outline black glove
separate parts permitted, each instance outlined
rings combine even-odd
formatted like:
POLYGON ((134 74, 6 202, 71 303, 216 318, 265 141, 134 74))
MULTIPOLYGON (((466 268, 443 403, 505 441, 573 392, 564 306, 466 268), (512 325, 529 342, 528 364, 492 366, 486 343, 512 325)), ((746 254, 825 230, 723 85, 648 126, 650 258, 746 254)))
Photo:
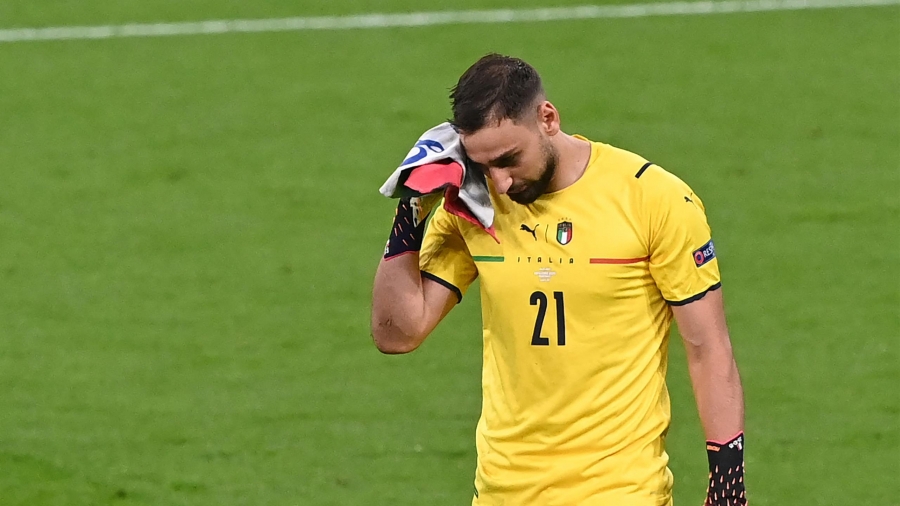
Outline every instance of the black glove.
POLYGON ((742 431, 731 440, 723 444, 707 440, 707 450, 709 465, 709 481, 706 500, 703 506, 746 506, 747 502, 744 481, 744 460, 743 451, 744 435, 742 431))
POLYGON ((441 194, 433 194, 420 197, 402 198, 398 204, 391 233, 386 245, 384 253, 384 259, 390 259, 406 253, 420 251, 424 235, 427 218, 432 209, 441 199, 441 194))

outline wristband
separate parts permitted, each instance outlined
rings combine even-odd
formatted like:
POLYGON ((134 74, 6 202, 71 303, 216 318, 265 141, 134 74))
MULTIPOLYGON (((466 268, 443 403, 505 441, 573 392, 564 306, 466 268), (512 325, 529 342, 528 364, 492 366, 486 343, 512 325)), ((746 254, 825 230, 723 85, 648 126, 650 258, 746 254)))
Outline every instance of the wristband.
POLYGON ((703 506, 747 506, 744 478, 744 457, 743 453, 744 435, 742 431, 732 439, 723 444, 707 440, 707 450, 709 465, 709 481, 706 500, 703 506))

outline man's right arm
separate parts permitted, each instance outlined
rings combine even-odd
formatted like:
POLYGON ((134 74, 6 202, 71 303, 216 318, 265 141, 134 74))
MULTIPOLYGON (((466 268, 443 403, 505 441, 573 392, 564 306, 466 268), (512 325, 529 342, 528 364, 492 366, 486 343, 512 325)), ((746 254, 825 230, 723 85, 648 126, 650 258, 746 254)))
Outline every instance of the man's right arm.
POLYGON ((378 267, 374 283, 372 309, 371 332, 377 348, 384 353, 394 354, 407 353, 416 349, 461 298, 463 293, 477 275, 477 270, 456 222, 450 214, 440 206, 440 195, 431 195, 426 197, 400 200, 385 254, 378 267), (426 232, 426 218, 433 207, 437 207, 426 232))
POLYGON ((440 283, 422 276, 419 265, 419 251, 411 251, 395 257, 381 260, 376 273, 373 292, 371 331, 376 347, 382 352, 388 354, 399 354, 411 352, 417 348, 458 301, 457 293, 440 283))

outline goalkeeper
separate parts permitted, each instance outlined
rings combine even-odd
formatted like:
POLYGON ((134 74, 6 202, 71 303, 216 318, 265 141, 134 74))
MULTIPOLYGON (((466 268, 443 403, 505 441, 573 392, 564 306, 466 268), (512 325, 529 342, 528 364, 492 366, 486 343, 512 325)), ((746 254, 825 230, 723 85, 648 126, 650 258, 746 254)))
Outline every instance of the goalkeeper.
POLYGON ((633 153, 561 131, 559 112, 547 99, 536 70, 520 59, 488 54, 466 71, 452 93, 453 119, 472 169, 482 171, 489 184, 495 239, 484 227, 438 206, 426 228, 429 200, 402 200, 374 285, 372 331, 377 348, 386 353, 407 353, 417 348, 445 315, 460 301, 476 278, 480 279, 483 331, 482 413, 476 431, 475 506, 671 506, 673 479, 665 446, 671 411, 666 383, 669 331, 673 318, 683 336, 691 379, 706 436, 709 471, 706 506, 745 506, 743 451, 743 393, 726 323, 718 262, 702 201, 682 180, 633 153))

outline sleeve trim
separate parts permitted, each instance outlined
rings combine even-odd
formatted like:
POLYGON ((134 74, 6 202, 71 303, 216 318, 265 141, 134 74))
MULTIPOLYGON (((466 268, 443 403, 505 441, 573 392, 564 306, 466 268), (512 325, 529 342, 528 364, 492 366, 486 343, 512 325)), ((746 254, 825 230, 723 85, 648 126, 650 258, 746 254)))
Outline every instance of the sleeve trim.
POLYGON ((640 178, 647 169, 652 165, 654 165, 652 162, 648 162, 641 167, 639 171, 635 174, 635 178, 640 178))
POLYGON ((451 283, 435 275, 425 271, 421 271, 422 278, 428 279, 437 283, 445 287, 454 292, 458 299, 458 303, 462 301, 462 293, 460 289, 451 283))
POLYGON ((717 282, 705 290, 695 295, 680 301, 672 301, 666 300, 667 303, 672 306, 682 306, 701 299, 709 292, 717 290, 721 288, 721 282, 717 282))

